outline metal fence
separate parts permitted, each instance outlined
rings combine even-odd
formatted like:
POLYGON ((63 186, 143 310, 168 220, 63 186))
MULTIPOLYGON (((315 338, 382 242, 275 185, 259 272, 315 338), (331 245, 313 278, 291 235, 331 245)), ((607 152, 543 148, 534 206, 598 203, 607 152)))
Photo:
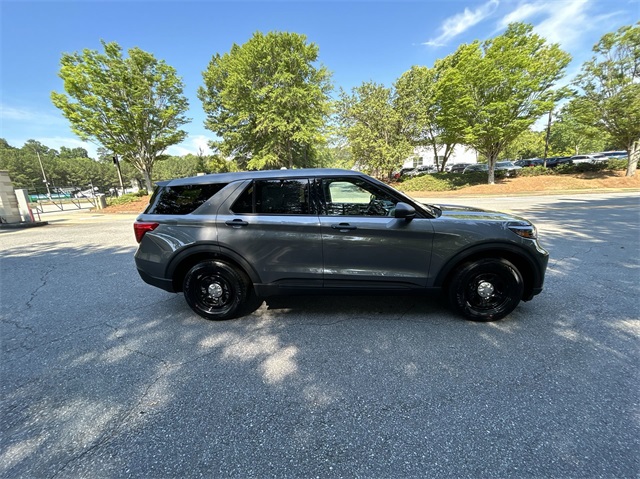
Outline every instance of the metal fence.
POLYGON ((104 191, 91 184, 83 186, 66 186, 62 187, 51 185, 48 188, 44 187, 28 188, 28 194, 31 208, 38 213, 42 213, 46 211, 81 209, 86 208, 96 207, 101 197, 116 197, 120 196, 124 193, 118 185, 109 185, 103 186, 104 191))

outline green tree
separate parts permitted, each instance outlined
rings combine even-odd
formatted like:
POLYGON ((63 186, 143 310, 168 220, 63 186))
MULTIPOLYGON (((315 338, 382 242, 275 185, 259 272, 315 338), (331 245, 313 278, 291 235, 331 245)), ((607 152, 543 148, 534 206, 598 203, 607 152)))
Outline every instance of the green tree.
POLYGON ((123 57, 121 47, 116 43, 103 43, 104 55, 97 51, 86 49, 80 53, 66 54, 62 56, 59 75, 64 82, 65 94, 52 92, 51 96, 53 103, 71 123, 72 130, 83 139, 95 141, 108 150, 134 165, 143 176, 148 190, 152 189, 152 174, 155 161, 169 146, 182 142, 187 133, 179 128, 189 121, 184 116, 189 104, 183 94, 183 85, 175 70, 164 62, 156 60, 154 56, 136 47, 128 50, 128 58, 123 57))
POLYGON ((306 37, 295 33, 281 32, 271 32, 265 35, 257 31, 244 45, 234 44, 229 53, 214 55, 203 75, 204 86, 200 87, 198 93, 207 116, 205 126, 219 137, 220 141, 211 143, 213 148, 219 150, 223 156, 237 158, 240 164, 252 169, 309 166, 313 161, 316 145, 322 142, 321 131, 329 111, 330 74, 323 65, 316 66, 319 48, 314 44, 306 42, 306 37))
POLYGON ((180 178, 194 176, 200 173, 205 173, 205 162, 203 158, 192 154, 190 154, 183 156, 167 156, 158 161, 155 166, 155 173, 157 178, 161 180, 166 180, 176 178, 180 178))
POLYGON ((60 148, 59 157, 62 158, 89 158, 88 153, 86 149, 80 147, 74 148, 70 148, 63 146, 60 148))
POLYGON ((608 145, 612 143, 609 135, 593 125, 587 124, 581 121, 576 111, 576 102, 575 98, 562 107, 558 115, 558 119, 551 126, 549 146, 552 155, 565 155, 569 156, 584 153, 588 153, 604 151, 608 145))
POLYGON ((462 130, 466 142, 487 158, 489 167, 488 182, 492 185, 495 181, 494 169, 496 161, 502 151, 537 120, 542 114, 551 110, 559 94, 552 90, 554 83, 561 78, 571 57, 555 44, 550 44, 532 31, 532 26, 520 23, 512 23, 503 34, 482 43, 476 42, 460 46, 456 52, 444 61, 450 66, 443 75, 443 87, 449 90, 448 97, 457 98, 461 107, 458 112, 463 122, 462 130))
POLYGON ((441 172, 445 166, 455 146, 463 141, 462 126, 459 111, 461 105, 457 104, 458 97, 450 95, 451 89, 443 88, 442 82, 443 72, 448 67, 446 63, 437 62, 435 67, 431 69, 423 66, 414 66, 397 80, 395 84, 396 93, 395 100, 395 106, 402 119, 404 133, 408 138, 412 146, 428 146, 432 148, 435 162, 441 172))
POLYGON ((625 26, 613 33, 606 33, 594 47, 594 57, 583 65, 581 74, 577 78, 575 84, 581 88, 582 94, 574 102, 574 108, 579 121, 587 125, 593 126, 609 134, 618 147, 626 149, 629 157, 626 176, 634 176, 640 156, 640 21, 634 25, 625 26))
POLYGON ((411 143, 403 131, 403 123, 401 115, 394 106, 394 100, 391 88, 387 88, 382 85, 371 82, 365 82, 360 86, 353 89, 351 94, 341 91, 340 100, 338 106, 338 116, 350 149, 356 165, 369 173, 379 177, 391 177, 392 171, 399 168, 412 151, 411 143))
POLYGON ((525 158, 543 157, 545 144, 545 132, 538 132, 528 129, 523 132, 514 140, 509 144, 505 148, 498 158, 503 159, 509 159, 513 160, 525 158))

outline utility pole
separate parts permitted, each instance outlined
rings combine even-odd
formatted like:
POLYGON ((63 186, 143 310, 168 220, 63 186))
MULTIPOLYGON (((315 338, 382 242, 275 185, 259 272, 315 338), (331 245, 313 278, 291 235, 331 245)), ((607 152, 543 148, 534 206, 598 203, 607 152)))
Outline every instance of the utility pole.
POLYGON ((546 132, 545 146, 544 155, 544 161, 543 165, 546 169, 547 164, 548 148, 549 144, 550 132, 552 117, 552 111, 554 110, 550 110, 549 113, 548 118, 548 122, 546 132))
POLYGON ((119 160, 117 155, 113 155, 113 161, 116 166, 120 184, 122 190, 122 194, 124 194, 125 190, 122 177, 120 165, 119 160))
POLYGON ((35 151, 37 155, 41 169, 43 177, 43 181, 45 184, 47 191, 47 195, 51 200, 51 194, 48 181, 44 170, 42 161, 40 156, 38 150, 34 148, 35 151))

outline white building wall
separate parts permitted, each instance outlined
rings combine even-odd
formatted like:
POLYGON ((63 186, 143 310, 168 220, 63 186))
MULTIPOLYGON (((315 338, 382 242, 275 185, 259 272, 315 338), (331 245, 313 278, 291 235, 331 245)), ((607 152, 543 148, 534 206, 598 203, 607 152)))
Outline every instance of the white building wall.
MULTIPOLYGON (((423 165, 435 165, 435 161, 433 149, 430 147, 415 147, 413 156, 406 159, 403 168, 410 168, 423 165)), ((447 162, 447 165, 453 165, 459 163, 469 163, 473 164, 477 163, 478 155, 474 149, 463 145, 457 145, 454 149, 447 162)), ((438 156, 444 156, 444 146, 438 152, 438 156)))

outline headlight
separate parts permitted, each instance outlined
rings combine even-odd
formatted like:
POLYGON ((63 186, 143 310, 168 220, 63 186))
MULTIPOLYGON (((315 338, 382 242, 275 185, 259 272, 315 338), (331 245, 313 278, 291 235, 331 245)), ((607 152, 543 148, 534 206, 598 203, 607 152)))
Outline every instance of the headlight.
POLYGON ((537 230, 535 226, 529 225, 518 224, 516 225, 508 225, 509 229, 516 234, 524 238, 531 239, 537 239, 537 230))

